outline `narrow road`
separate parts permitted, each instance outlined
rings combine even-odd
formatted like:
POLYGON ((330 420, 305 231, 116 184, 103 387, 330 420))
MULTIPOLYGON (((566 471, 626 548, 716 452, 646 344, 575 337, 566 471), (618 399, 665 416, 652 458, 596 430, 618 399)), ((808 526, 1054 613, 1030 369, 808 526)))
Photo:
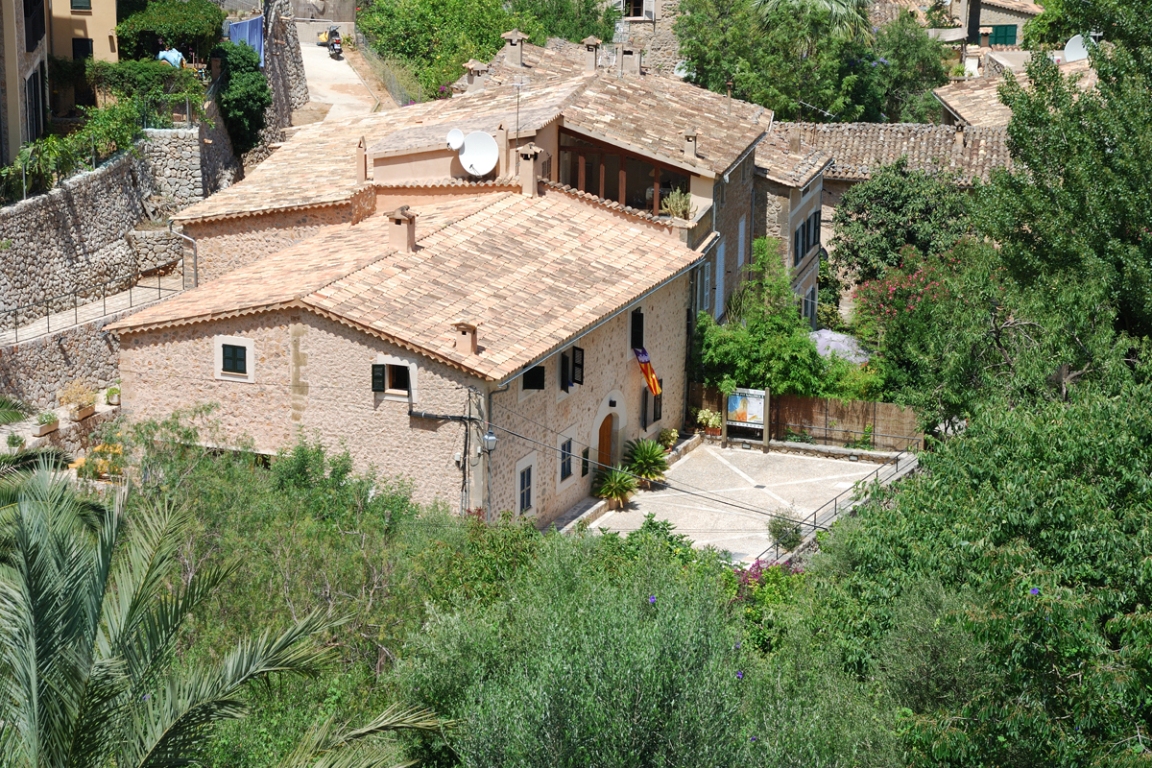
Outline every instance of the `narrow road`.
POLYGON ((325 25, 313 23, 302 22, 297 24, 306 78, 311 102, 332 105, 324 120, 334 120, 372 112, 376 105, 376 99, 345 59, 332 59, 326 48, 316 44, 316 34, 325 25))

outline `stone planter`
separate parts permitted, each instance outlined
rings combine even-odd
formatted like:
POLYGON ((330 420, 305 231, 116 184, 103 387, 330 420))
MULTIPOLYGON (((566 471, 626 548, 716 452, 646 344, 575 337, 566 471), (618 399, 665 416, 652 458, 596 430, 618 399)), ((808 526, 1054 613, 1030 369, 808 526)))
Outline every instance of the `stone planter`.
POLYGON ((105 398, 108 405, 113 406, 119 406, 121 403, 121 396, 118 392, 117 394, 109 395, 105 398))
POLYGON ((70 408, 69 413, 70 419, 74 422, 79 422, 95 414, 95 405, 88 405, 86 406, 82 406, 70 408))
POLYGON ((47 424, 37 424, 33 434, 37 437, 41 437, 57 430, 59 423, 58 421, 54 421, 47 424))

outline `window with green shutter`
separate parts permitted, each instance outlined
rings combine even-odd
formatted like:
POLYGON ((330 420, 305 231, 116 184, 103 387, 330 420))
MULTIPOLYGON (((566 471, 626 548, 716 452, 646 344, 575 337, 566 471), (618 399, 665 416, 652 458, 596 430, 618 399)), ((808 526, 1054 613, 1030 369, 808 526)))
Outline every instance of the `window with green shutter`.
POLYGON ((1017 39, 1017 25, 993 25, 990 37, 990 45, 1005 45, 1007 46, 1016 45, 1017 39))

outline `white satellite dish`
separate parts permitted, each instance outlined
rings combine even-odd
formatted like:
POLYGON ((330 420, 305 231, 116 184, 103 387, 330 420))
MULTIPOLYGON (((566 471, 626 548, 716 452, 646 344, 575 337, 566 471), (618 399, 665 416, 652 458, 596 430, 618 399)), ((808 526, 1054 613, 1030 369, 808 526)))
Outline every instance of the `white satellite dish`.
POLYGON ((1069 63, 1086 59, 1088 54, 1082 34, 1077 34, 1068 41, 1064 49, 1064 62, 1069 63))
POLYGON ((498 160, 499 150, 495 139, 487 133, 479 131, 475 131, 465 136, 463 149, 460 153, 460 161, 467 172, 474 176, 484 176, 494 169, 498 160))
POLYGON ((459 129, 453 129, 450 130, 447 136, 447 146, 454 151, 459 152, 462 147, 463 147, 465 139, 464 133, 459 129))

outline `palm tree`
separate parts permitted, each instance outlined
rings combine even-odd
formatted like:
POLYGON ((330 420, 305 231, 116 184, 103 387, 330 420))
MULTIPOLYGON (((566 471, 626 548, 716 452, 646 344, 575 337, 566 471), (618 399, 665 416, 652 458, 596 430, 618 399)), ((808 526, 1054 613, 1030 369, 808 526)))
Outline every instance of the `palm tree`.
MULTIPOLYGON (((45 447, 29 451, 21 450, 15 453, 0 453, 0 503, 4 503, 3 499, 4 489, 14 488, 28 472, 45 463, 58 468, 66 467, 71 460, 67 453, 55 447, 45 447)), ((32 409, 18 400, 7 396, 0 395, 0 426, 4 426, 22 421, 32 413, 32 409)))
POLYGON ((6 396, 0 395, 0 426, 2 426, 21 421, 29 415, 30 411, 26 406, 17 400, 6 396))
MULTIPOLYGON (((15 501, 0 508, 0 749, 6 768, 176 768, 196 762, 215 723, 244 716, 243 687, 276 673, 316 676, 330 653, 311 641, 337 624, 313 613, 277 635, 268 631, 240 641, 218 665, 175 666, 176 637, 186 616, 202 603, 233 569, 210 566, 201 569, 185 584, 178 575, 177 544, 190 528, 187 516, 165 504, 133 511, 132 520, 124 519, 125 490, 109 506, 79 498, 69 482, 45 466, 34 471, 15 491, 15 501)), ((349 731, 328 723, 311 733, 294 756, 295 765, 337 768, 380 764, 371 748, 345 749, 382 730, 443 727, 429 712, 391 709, 364 729, 349 731), (366 756, 364 762, 347 762, 358 754, 366 756)))
POLYGON ((778 10, 790 8, 800 12, 816 12, 826 16, 829 30, 832 34, 854 37, 867 36, 870 30, 869 11, 873 0, 754 0, 754 6, 764 17, 773 16, 778 10))

